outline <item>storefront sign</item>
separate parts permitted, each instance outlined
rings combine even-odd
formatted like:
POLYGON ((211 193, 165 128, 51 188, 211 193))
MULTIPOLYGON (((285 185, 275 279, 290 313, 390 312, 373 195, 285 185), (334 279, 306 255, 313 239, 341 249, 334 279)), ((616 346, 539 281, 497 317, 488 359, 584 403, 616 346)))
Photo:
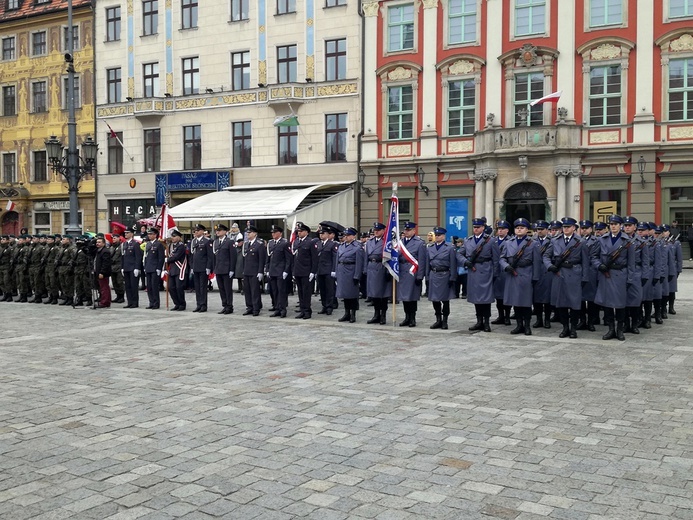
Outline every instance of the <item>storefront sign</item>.
POLYGON ((109 201, 109 220, 121 223, 127 226, 134 224, 140 219, 155 216, 159 213, 156 208, 154 199, 129 199, 125 200, 113 200, 109 201))
POLYGON ((34 211, 41 211, 64 210, 70 210, 70 205, 69 201, 40 201, 34 203, 34 211))
POLYGON ((446 199, 445 203, 446 213, 446 227, 450 236, 455 235, 466 235, 468 227, 468 203, 469 199, 465 198, 459 199, 446 199))
POLYGON ((594 213, 593 222, 602 222, 607 223, 610 216, 617 213, 617 201, 594 201, 594 213))
POLYGON ((160 206, 166 202, 166 197, 169 192, 200 191, 218 191, 230 186, 230 171, 218 171, 208 172, 204 171, 202 172, 176 172, 156 175, 155 183, 156 187, 156 205, 160 206))

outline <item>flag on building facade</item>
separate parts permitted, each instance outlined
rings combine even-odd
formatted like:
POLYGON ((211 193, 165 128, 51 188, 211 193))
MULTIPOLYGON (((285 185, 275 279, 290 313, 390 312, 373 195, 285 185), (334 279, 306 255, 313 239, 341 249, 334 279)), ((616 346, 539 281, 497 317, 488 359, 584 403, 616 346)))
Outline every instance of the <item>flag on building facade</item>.
POLYGON ((8 201, 5 208, 6 211, 12 211, 15 209, 16 205, 15 203, 10 200, 8 200, 8 201))
POLYGON ((277 117, 272 124, 276 127, 283 127, 298 126, 299 122, 297 116, 293 113, 291 114, 277 117))
POLYGON ((537 105, 549 102, 557 102, 560 98, 562 94, 562 91, 558 91, 548 95, 535 100, 530 103, 532 107, 537 105))

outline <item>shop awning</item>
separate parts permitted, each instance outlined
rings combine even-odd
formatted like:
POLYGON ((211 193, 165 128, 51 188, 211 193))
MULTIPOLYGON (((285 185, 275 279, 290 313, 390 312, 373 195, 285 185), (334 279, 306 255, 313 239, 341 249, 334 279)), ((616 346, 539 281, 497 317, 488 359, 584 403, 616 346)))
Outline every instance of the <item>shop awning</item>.
POLYGON ((314 228, 322 220, 328 219, 337 221, 346 225, 353 225, 354 215, 354 197, 352 183, 322 183, 324 184, 302 185, 231 187, 222 191, 206 194, 171 208, 170 213, 176 221, 206 221, 284 219, 288 220, 294 217, 314 228))

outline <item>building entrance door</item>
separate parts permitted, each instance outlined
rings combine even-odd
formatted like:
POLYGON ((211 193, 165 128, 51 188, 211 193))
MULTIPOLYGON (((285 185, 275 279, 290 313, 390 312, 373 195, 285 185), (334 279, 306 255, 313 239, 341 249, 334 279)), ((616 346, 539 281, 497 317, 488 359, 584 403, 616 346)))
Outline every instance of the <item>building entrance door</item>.
POLYGON ((11 234, 17 235, 19 231, 19 216, 17 212, 9 211, 3 215, 1 224, 2 230, 2 234, 8 235, 11 234))
POLYGON ((511 225, 518 218, 525 218, 531 222, 541 219, 546 219, 546 208, 547 196, 545 188, 539 184, 531 182, 525 182, 511 186, 506 192, 505 197, 506 219, 511 225))

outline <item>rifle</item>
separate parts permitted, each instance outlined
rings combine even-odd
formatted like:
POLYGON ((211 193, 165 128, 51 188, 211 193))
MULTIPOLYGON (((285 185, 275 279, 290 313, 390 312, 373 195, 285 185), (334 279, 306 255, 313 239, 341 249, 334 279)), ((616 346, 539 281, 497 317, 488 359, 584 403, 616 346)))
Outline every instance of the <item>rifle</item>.
POLYGON ((523 255, 526 249, 532 241, 531 239, 527 238, 524 245, 514 255, 509 263, 509 265, 512 269, 513 276, 517 276, 516 267, 523 255))
POLYGON ((581 243, 580 241, 575 241, 577 242, 564 251, 553 264, 558 270, 554 272, 558 276, 560 269, 562 265, 570 255, 581 243))
POLYGON ((606 262, 602 265, 606 265, 606 270, 604 274, 606 278, 610 278, 610 274, 609 271, 614 262, 619 258, 623 250, 629 248, 632 243, 631 240, 628 240, 618 248, 610 254, 606 262))
POLYGON ((475 266, 476 260, 479 255, 483 249, 483 248, 489 241, 491 237, 490 235, 487 235, 485 240, 478 245, 472 253, 468 261, 471 265, 471 269, 475 272, 476 270, 475 266))

